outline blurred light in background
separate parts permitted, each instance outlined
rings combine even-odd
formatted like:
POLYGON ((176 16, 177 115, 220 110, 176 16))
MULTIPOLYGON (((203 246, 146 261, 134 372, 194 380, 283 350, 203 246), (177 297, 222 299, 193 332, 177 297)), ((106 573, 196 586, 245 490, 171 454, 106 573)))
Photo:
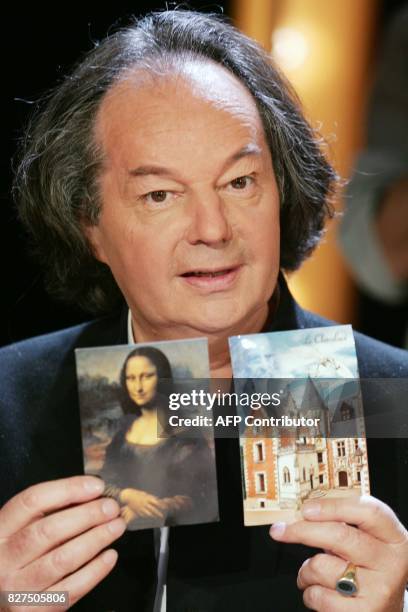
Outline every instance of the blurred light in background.
POLYGON ((310 50, 310 42, 302 32, 293 28, 286 27, 279 28, 272 33, 272 47, 271 51, 272 57, 281 68, 285 71, 292 71, 300 68, 304 65, 310 50))
MULTIPOLYGON (((364 125, 365 99, 369 77, 369 62, 371 54, 376 13, 377 0, 258 0, 234 0, 233 16, 237 27, 263 45, 293 85, 300 98, 305 115, 313 127, 319 131, 325 142, 325 152, 342 178, 349 177, 355 156, 361 145, 364 125)), ((290 275, 289 284, 294 295, 303 306, 331 319, 341 322, 352 322, 354 313, 354 292, 352 282, 336 243, 337 221, 332 221, 324 238, 310 259, 305 262, 299 271, 290 275)), ((340 196, 335 202, 336 210, 342 210, 342 201, 340 196)))

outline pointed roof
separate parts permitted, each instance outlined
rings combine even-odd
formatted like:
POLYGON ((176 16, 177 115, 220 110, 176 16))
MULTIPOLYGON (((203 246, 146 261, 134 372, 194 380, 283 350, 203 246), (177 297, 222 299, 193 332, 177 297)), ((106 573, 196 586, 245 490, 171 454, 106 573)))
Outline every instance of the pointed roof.
POLYGON ((319 393, 313 380, 309 376, 306 381, 305 386, 304 392, 299 410, 303 414, 312 410, 329 411, 327 406, 322 399, 319 393))
POLYGON ((286 415, 293 414, 297 414, 298 408, 295 400, 290 390, 288 385, 285 389, 284 394, 281 395, 281 400, 278 412, 279 412, 279 415, 286 414, 286 415))

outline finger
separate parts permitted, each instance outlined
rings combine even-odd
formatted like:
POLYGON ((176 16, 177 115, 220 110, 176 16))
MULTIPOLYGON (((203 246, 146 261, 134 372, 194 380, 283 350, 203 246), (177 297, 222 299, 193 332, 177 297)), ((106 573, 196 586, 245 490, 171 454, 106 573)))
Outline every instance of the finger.
POLYGON ((130 498, 127 503, 132 511, 140 515, 144 508, 149 508, 154 507, 160 511, 161 507, 161 500, 155 496, 147 493, 143 493, 141 497, 135 501, 130 498))
POLYGON ((125 521, 121 518, 117 518, 103 525, 99 525, 76 537, 26 566, 19 574, 19 579, 15 586, 16 590, 20 588, 26 590, 30 588, 42 591, 74 572, 91 560, 102 550, 106 548, 115 540, 122 535, 126 527, 125 521))
POLYGON ((185 504, 185 502, 183 502, 180 500, 175 499, 172 503, 171 505, 172 505, 173 510, 180 510, 185 504))
POLYGON ((105 522, 117 516, 120 511, 119 505, 113 499, 103 498, 58 512, 52 514, 37 520, 16 533, 7 540, 6 545, 7 557, 12 560, 13 567, 21 568, 62 543, 100 523, 105 522))
POLYGON ((362 496, 358 498, 348 498, 326 499, 316 502, 306 502, 303 506, 302 511, 303 515, 307 520, 314 521, 340 521, 357 526, 364 531, 384 542, 391 543, 402 543, 406 537, 406 530, 389 507, 381 501, 371 496, 362 496))
POLYGON ((358 565, 371 568, 376 568, 380 559, 382 564, 387 563, 389 557, 385 546, 376 539, 360 530, 345 523, 333 522, 320 523, 305 521, 299 521, 291 524, 279 523, 273 523, 270 532, 271 536, 274 540, 290 543, 296 543, 317 548, 328 549, 337 555, 358 565))
POLYGON ((116 563, 118 555, 116 551, 112 549, 108 549, 99 555, 85 566, 71 575, 65 578, 61 581, 53 585, 50 591, 69 591, 69 603, 71 607, 80 599, 90 591, 102 580, 106 577, 113 568, 116 563))
POLYGON ((159 503, 148 501, 146 502, 143 507, 144 509, 148 510, 149 513, 153 513, 156 516, 162 516, 163 505, 162 504, 161 500, 157 500, 158 502, 159 503))
POLYGON ((125 506, 127 507, 123 507, 121 511, 121 514, 124 520, 128 523, 135 517, 135 513, 129 509, 129 507, 125 506))
POLYGON ((191 505, 191 503, 187 499, 185 500, 176 500, 174 503, 174 509, 177 510, 185 509, 190 507, 191 505))
POLYGON ((159 518, 163 518, 163 513, 158 509, 156 507, 149 504, 147 504, 145 508, 147 514, 144 515, 147 516, 153 516, 159 518))
POLYGON ((185 505, 191 502, 191 500, 189 496, 176 496, 173 498, 175 502, 176 503, 180 505, 185 505))
MULTIPOLYGON (((299 589, 303 590, 312 585, 316 584, 330 589, 335 590, 337 582, 344 572, 348 564, 346 561, 332 555, 322 554, 317 554, 304 562, 299 571, 297 579, 297 584, 299 589)), ((360 593, 362 593, 363 585, 366 585, 370 578, 369 574, 374 574, 363 568, 359 567, 356 571, 356 579, 359 583, 360 593)))
POLYGON ((297 585, 299 589, 304 590, 311 585, 316 584, 327 588, 334 589, 339 576, 341 576, 347 566, 347 562, 339 558, 332 555, 322 554, 317 554, 304 562, 299 570, 297 578, 297 585))
POLYGON ((88 501, 101 495, 105 485, 101 479, 89 476, 77 476, 63 479, 45 482, 29 487, 9 500, 0 511, 0 538, 8 537, 24 527, 36 518, 40 517, 49 512, 77 503, 88 501))
POLYGON ((317 585, 307 587, 303 594, 303 600, 306 607, 317 612, 367 612, 366 604, 363 603, 355 597, 345 597, 333 590, 317 585))
POLYGON ((161 500, 158 498, 154 496, 151 496, 149 495, 146 501, 150 507, 152 506, 159 510, 160 512, 162 505, 161 500))

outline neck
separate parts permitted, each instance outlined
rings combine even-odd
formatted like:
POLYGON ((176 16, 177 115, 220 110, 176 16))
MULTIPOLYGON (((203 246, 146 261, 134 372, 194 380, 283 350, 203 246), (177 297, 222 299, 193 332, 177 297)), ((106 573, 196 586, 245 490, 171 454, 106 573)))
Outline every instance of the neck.
POLYGON ((246 317, 245 320, 229 328, 216 333, 206 333, 200 330, 188 328, 158 328, 148 325, 144 325, 140 318, 136 317, 132 314, 132 329, 134 338, 139 342, 155 342, 165 340, 177 340, 189 338, 208 337, 209 349, 210 369, 212 378, 231 378, 232 374, 229 347, 228 338, 235 335, 243 335, 261 332, 268 318, 272 316, 277 304, 277 294, 276 290, 269 303, 265 303, 263 307, 258 309, 251 315, 246 317))
POLYGON ((228 340, 230 336, 257 333, 261 331, 268 317, 268 304, 265 304, 263 308, 258 310, 252 317, 247 317, 243 323, 229 329, 225 332, 221 334, 208 336, 209 348, 209 354, 211 377, 221 379, 223 378, 230 379, 232 376, 230 353, 228 340))
POLYGON ((157 420, 157 411, 152 409, 142 407, 141 410, 142 415, 145 421, 146 420, 153 420, 151 421, 157 420))

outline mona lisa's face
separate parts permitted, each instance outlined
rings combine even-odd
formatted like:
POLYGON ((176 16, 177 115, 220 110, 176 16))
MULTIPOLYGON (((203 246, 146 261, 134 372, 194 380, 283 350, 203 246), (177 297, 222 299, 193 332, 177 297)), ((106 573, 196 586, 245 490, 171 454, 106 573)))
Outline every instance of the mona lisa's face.
POLYGON ((156 393, 158 382, 158 376, 156 367, 147 357, 141 356, 134 356, 127 362, 126 371, 126 385, 129 396, 138 406, 142 407, 151 401, 154 397, 156 393))

